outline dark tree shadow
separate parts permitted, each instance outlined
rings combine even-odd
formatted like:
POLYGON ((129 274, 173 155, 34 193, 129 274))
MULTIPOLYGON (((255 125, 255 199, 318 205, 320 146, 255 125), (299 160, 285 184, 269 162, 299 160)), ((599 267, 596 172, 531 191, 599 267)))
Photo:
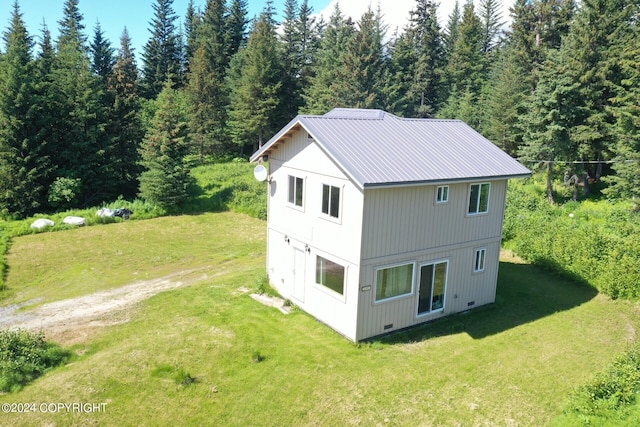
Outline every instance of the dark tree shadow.
POLYGON ((577 307, 593 299, 598 294, 597 290, 586 284, 540 268, 532 265, 507 262, 500 262, 496 299, 495 303, 466 312, 453 315, 428 323, 374 338, 373 340, 391 344, 421 341, 435 337, 465 332, 475 339, 484 338, 554 314, 577 307))

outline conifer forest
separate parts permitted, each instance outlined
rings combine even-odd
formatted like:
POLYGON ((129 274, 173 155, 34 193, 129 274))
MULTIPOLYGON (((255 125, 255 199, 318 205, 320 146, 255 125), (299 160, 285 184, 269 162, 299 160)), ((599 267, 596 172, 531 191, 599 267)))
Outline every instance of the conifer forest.
POLYGON ((188 197, 189 167, 199 162, 245 158, 298 114, 323 114, 335 107, 378 108, 403 117, 460 118, 531 169, 552 179, 579 180, 586 190, 596 182, 606 198, 634 200, 640 196, 640 0, 516 0, 507 17, 501 14, 502 0, 459 1, 444 23, 438 22, 438 1, 416 0, 405 27, 391 30, 375 5, 357 19, 347 18, 337 5, 328 19, 319 18, 305 0, 281 0, 281 20, 277 22, 274 1, 268 1, 260 15, 250 21, 245 0, 209 0, 197 9, 191 1, 187 10, 174 10, 173 0, 154 0, 149 38, 137 53, 125 27, 117 41, 107 39, 99 24, 87 29, 80 0, 66 0, 55 38, 45 25, 38 34, 28 34, 18 0, 13 1, 10 21, 2 24, 3 43, 0 49, 0 216, 17 218, 64 208, 95 206, 110 199, 142 197, 172 206, 188 197))

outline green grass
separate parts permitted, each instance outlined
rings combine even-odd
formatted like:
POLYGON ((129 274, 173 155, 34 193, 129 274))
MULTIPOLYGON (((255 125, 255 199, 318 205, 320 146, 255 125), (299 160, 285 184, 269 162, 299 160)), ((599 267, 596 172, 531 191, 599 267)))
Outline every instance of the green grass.
MULTIPOLYGON (((51 262, 60 272, 30 268, 25 256, 10 258, 9 284, 18 300, 43 292, 54 300, 60 291, 73 295, 88 291, 80 286, 90 265, 103 270, 94 277, 120 276, 108 286, 116 286, 142 274, 157 274, 204 264, 221 274, 190 286, 158 294, 130 310, 128 323, 108 327, 71 349, 78 355, 74 363, 54 370, 15 394, 0 396, 1 402, 74 402, 107 403, 102 413, 52 413, 2 414, 1 425, 84 425, 145 426, 182 425, 260 426, 491 425, 543 426, 562 416, 571 393, 615 360, 635 337, 640 324, 640 305, 627 301, 613 301, 585 287, 528 265, 504 259, 501 265, 496 305, 355 346, 298 309, 287 315, 253 301, 242 288, 255 288, 264 278, 265 223, 242 215, 226 213, 168 218, 95 227, 112 236, 115 246, 152 239, 148 245, 140 244, 123 258, 110 251, 108 267, 89 262, 104 255, 104 245, 86 243, 95 240, 88 229, 52 233, 57 237, 39 246, 41 253, 56 257, 58 245, 83 246, 80 260, 70 257, 51 262), (70 286, 60 288, 49 274, 60 274, 70 286), (18 272, 33 285, 15 283, 18 272), (29 296, 31 286, 41 286, 29 296)), ((15 239, 10 253, 31 253, 36 244, 32 236, 15 239)))
POLYGON ((40 302, 48 302, 70 298, 123 285, 137 281, 158 278, 175 272, 201 268, 218 268, 236 259, 245 249, 260 254, 264 251, 264 223, 245 216, 228 213, 215 214, 187 215, 179 217, 165 217, 143 221, 130 221, 52 233, 42 233, 16 238, 6 257, 8 268, 6 279, 6 289, 0 293, 0 304, 22 303, 36 299, 40 302))

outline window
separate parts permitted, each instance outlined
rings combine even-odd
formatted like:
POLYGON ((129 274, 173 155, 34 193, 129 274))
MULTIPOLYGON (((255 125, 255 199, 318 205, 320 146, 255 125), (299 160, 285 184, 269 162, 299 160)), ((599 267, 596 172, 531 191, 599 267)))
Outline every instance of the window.
POLYGON ((293 204, 296 206, 303 207, 303 186, 304 182, 303 178, 301 178, 289 175, 289 180, 288 199, 289 203, 293 204))
POLYGON ((335 218, 339 218, 340 192, 340 188, 324 184, 323 183, 322 200, 322 211, 323 213, 335 218))
POLYGON ((438 186, 437 189, 436 199, 436 203, 444 203, 448 202, 448 200, 449 186, 438 186))
POLYGON ((431 312, 444 309, 444 305, 447 273, 447 261, 440 262, 421 266, 420 277, 418 307, 418 315, 427 314, 431 312))
POLYGON ((485 265, 485 260, 486 250, 487 249, 484 248, 480 249, 476 249, 474 255, 474 272, 479 272, 484 271, 485 265))
POLYGON ((468 214, 476 214, 485 213, 488 211, 489 201, 490 183, 483 183, 481 184, 472 184, 470 187, 468 214))
POLYGON ((317 255, 316 262, 316 283, 324 286, 342 295, 344 294, 344 288, 345 270, 344 266, 338 264, 317 255))
POLYGON ((412 293, 414 264, 406 264, 387 268, 381 268, 376 271, 376 293, 375 300, 379 301, 412 293))

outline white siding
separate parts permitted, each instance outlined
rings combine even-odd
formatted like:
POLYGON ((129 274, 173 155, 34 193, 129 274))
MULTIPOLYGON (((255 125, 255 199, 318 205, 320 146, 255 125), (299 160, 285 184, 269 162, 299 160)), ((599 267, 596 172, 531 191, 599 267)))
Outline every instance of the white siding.
POLYGON ((301 130, 293 134, 292 138, 272 153, 269 162, 270 170, 268 224, 268 273, 272 284, 280 293, 304 310, 349 338, 355 341, 358 289, 363 195, 318 147, 305 131, 301 130), (343 297, 315 282, 316 257, 319 255, 345 267, 346 284, 343 297), (338 220, 322 213, 322 194, 323 184, 338 187, 340 191, 340 212, 338 220), (288 179, 290 175, 304 179, 303 208, 291 205, 288 201, 288 179), (304 273, 295 272, 295 257, 300 258, 300 254, 304 254, 304 273), (304 281, 304 293, 299 292, 300 281, 304 281))

